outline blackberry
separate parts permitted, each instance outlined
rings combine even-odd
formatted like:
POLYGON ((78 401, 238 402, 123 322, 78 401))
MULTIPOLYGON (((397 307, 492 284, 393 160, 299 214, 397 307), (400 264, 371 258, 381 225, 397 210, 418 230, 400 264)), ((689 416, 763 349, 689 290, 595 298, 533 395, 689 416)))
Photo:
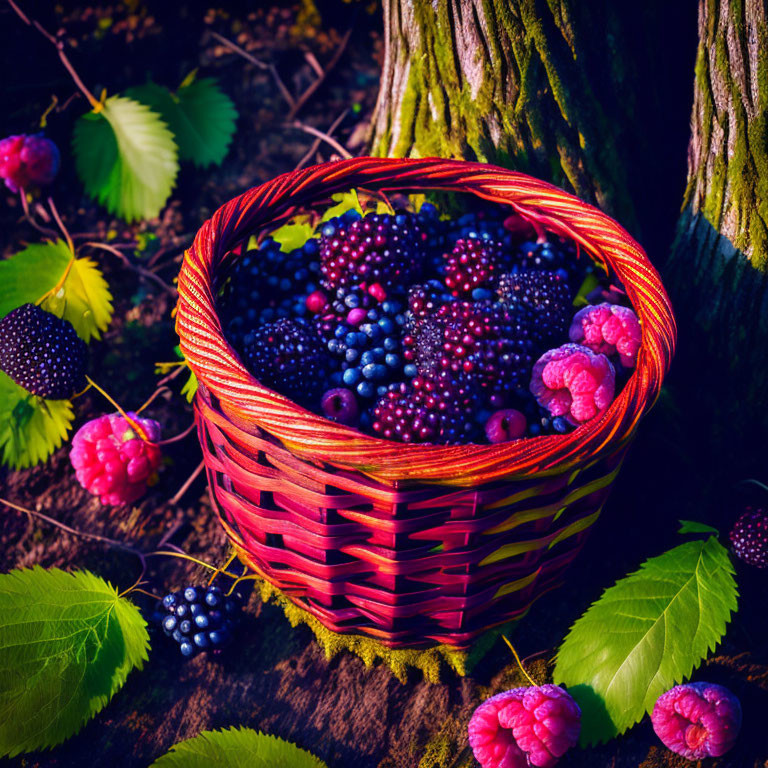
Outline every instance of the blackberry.
POLYGON ((492 294, 478 296, 476 292, 493 286, 504 263, 504 254, 502 245, 490 239, 475 238, 458 239, 451 253, 445 254, 444 281, 454 297, 490 298, 492 294))
POLYGON ((157 618, 164 633, 179 644, 181 655, 190 658, 204 651, 218 651, 230 642, 240 620, 244 596, 239 592, 227 597, 218 586, 210 585, 206 587, 198 586, 189 586, 182 590, 165 595, 162 601, 163 611, 159 611, 157 618))
POLYGON ((572 312, 572 292, 567 282, 560 273, 547 270, 527 271, 505 273, 500 277, 497 291, 500 301, 509 309, 524 314, 533 333, 539 342, 539 346, 561 340, 567 330, 572 312))
POLYGON ((315 401, 323 391, 330 365, 330 361, 322 340, 310 325, 302 320, 283 319, 258 327, 246 342, 244 353, 244 364, 262 384, 278 390, 283 394, 301 403, 309 403, 315 401))
POLYGON ((335 371, 331 376, 331 384, 337 387, 347 387, 364 400, 370 400, 383 394, 389 384, 404 379, 404 361, 401 338, 405 319, 400 303, 391 299, 380 302, 358 286, 338 289, 330 313, 315 320, 321 336, 325 339, 328 353, 335 362, 335 371))
POLYGON ((87 348, 68 321, 61 319, 29 302, 13 310, 0 321, 0 369, 22 388, 34 395, 55 400, 67 399, 85 387, 87 348))
POLYGON ((282 251, 279 244, 270 238, 266 238, 257 249, 248 250, 236 264, 223 291, 221 302, 227 336, 238 351, 242 351, 246 336, 260 325, 283 318, 304 316, 307 312, 305 297, 316 290, 319 277, 318 240, 311 239, 301 248, 286 253, 282 251))
POLYGON ((574 284, 579 285, 587 270, 591 266, 588 258, 576 259, 577 251, 573 242, 557 236, 551 235, 549 239, 542 241, 526 241, 519 245, 515 254, 515 259, 521 270, 534 270, 541 269, 559 272, 564 279, 570 278, 574 284))
POLYGON ((330 290, 359 283, 379 284, 385 291, 403 289, 417 278, 424 266, 426 234, 421 230, 416 218, 410 214, 373 214, 347 225, 323 228, 320 240, 320 258, 323 286, 330 290))
POLYGON ((410 288, 408 294, 408 310, 414 318, 422 319, 434 313, 439 307, 448 302, 452 301, 451 296, 446 290, 444 285, 438 280, 432 279, 423 284, 415 285, 410 288))
POLYGON ((475 412, 477 399, 474 389, 465 376, 456 378, 444 371, 432 377, 417 376, 410 385, 402 383, 389 391, 374 405, 372 429, 383 437, 404 442, 450 444, 466 443, 472 439, 476 430, 475 412))
POLYGON ((768 568, 768 513, 765 509, 748 507, 745 511, 737 520, 730 534, 730 538, 734 551, 739 558, 750 565, 760 568, 768 568))
POLYGON ((532 335, 524 316, 501 305, 488 302, 455 301, 440 307, 432 316, 421 321, 412 321, 409 333, 404 339, 406 361, 416 366, 418 372, 431 377, 435 371, 449 371, 456 375, 465 375, 479 390, 486 404, 494 408, 505 407, 516 390, 525 391, 533 361, 534 345, 532 335))

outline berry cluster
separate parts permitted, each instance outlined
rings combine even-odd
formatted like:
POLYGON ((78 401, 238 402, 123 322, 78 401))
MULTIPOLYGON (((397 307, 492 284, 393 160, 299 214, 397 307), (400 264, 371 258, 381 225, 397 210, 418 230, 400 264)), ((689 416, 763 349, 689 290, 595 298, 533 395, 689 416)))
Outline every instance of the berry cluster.
POLYGON ((11 191, 16 193, 20 190, 28 191, 33 188, 50 184, 58 173, 60 162, 60 152, 54 143, 40 134, 34 135, 12 135, 0 141, 0 176, 11 191))
POLYGON ((423 203, 417 213, 367 214, 352 210, 321 223, 315 236, 300 248, 284 253, 270 237, 242 257, 221 297, 229 338, 256 379, 335 421, 403 442, 464 443, 483 439, 494 443, 554 432, 564 432, 604 411, 613 399, 617 365, 637 352, 639 326, 631 310, 615 306, 606 317, 581 313, 574 319, 573 298, 591 268, 571 243, 559 238, 545 238, 519 215, 505 217, 486 207, 451 219, 439 216, 434 205, 423 203), (567 341, 569 326, 585 329, 582 343, 550 348, 567 341), (600 328, 599 350, 595 347, 593 326, 600 328))
POLYGON ((230 643, 235 629, 240 619, 243 600, 241 593, 236 592, 231 596, 225 596, 220 588, 214 585, 205 587, 189 586, 182 590, 165 595, 162 601, 164 612, 160 619, 160 624, 165 634, 178 643, 181 654, 188 658, 207 651, 217 651, 230 643))

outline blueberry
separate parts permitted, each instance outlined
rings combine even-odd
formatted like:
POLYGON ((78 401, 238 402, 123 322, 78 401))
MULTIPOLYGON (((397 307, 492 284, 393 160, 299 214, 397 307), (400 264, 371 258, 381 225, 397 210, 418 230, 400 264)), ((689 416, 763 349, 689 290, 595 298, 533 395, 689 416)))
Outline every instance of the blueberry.
POLYGON ((193 617, 205 611, 205 607, 199 603, 192 603, 190 606, 190 612, 193 617))
POLYGON ((399 214, 395 216, 395 223, 399 226, 406 226, 408 222, 408 215, 404 214, 399 214))
POLYGON ((186 635, 189 634, 192 628, 192 623, 190 620, 186 619, 179 624, 179 629, 181 633, 186 635))
POLYGON ((167 609, 171 609, 175 607, 178 601, 178 600, 175 594, 167 594, 162 601, 163 606, 167 609))
POLYGON ((322 235, 329 238, 335 234, 336 228, 332 224, 328 223, 321 230, 322 235))
POLYGON ((164 630, 168 633, 172 633, 176 629, 178 621, 175 616, 169 615, 164 618, 162 622, 162 626, 164 630))
POLYGON ((186 657, 191 657, 195 654, 196 650, 194 645, 188 641, 181 642, 180 649, 181 653, 186 657))
POLYGON ((417 368, 415 364, 409 363, 404 366, 403 371, 406 377, 411 379, 415 377, 418 373, 417 368))
POLYGON ((356 342, 357 338, 357 332, 351 331, 344 336, 344 340, 346 344, 350 346, 354 346, 356 342))
POLYGON ((391 318, 387 317, 383 317, 378 321, 378 325, 382 332, 386 334, 391 334, 395 329, 395 325, 391 318))
POLYGON ((348 348, 345 354, 345 358, 346 362, 351 363, 356 362, 360 355, 359 350, 352 348, 348 348))
POLYGON ((348 308, 353 309, 359 307, 360 303, 360 298, 355 294, 350 294, 344 297, 344 303, 348 308))
POLYGON ((335 328, 334 335, 336 339, 341 339, 345 337, 348 333, 348 329, 346 325, 339 325, 335 328))
POLYGON ((375 391, 374 386, 368 381, 363 381, 357 385, 357 391, 360 396, 366 398, 372 397, 375 391))
POLYGON ((178 628, 172 632, 172 638, 178 643, 180 643, 184 641, 184 636, 178 628))
POLYGON ((361 356, 360 361, 361 365, 365 366, 376 361, 372 350, 366 350, 361 356))
POLYGON ((182 618, 190 614, 189 607, 187 604, 182 603, 175 608, 175 614, 178 618, 182 618))
POLYGON ((200 648, 207 648, 210 644, 207 634, 203 632, 199 632, 193 636, 193 640, 195 645, 200 648))
POLYGON ((207 628, 209 626, 210 622, 208 615, 204 614, 199 614, 201 615, 196 616, 194 622, 197 627, 203 629, 207 628))
POLYGON ((349 368, 343 373, 342 378, 343 382, 349 386, 354 386, 360 379, 361 374, 359 368, 349 368))
POLYGON ((491 299, 493 297, 493 293, 489 290, 484 288, 475 288, 472 292, 472 300, 479 301, 491 299))
POLYGON ((318 252, 318 244, 316 239, 311 238, 304 244, 303 249, 304 253, 310 257, 316 255, 318 252))
POLYGON ((392 351, 397 349, 399 345, 397 339, 390 337, 384 338, 383 345, 384 349, 388 351, 392 351))
POLYGON ((219 646, 226 645, 230 639, 230 634, 226 628, 224 628, 217 630, 212 630, 208 633, 208 637, 212 645, 219 646))
POLYGON ((400 358, 395 354, 390 353, 386 355, 385 360, 386 365, 392 368, 397 368, 400 362, 400 358))
POLYGON ((198 594, 197 590, 193 587, 187 587, 184 591, 184 597, 187 602, 192 603, 198 600, 198 594))

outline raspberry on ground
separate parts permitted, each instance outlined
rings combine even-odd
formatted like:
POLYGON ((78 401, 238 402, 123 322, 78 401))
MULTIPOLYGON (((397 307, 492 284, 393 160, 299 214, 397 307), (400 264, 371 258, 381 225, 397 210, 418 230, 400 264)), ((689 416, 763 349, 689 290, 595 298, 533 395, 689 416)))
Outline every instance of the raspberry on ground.
POLYGON ((641 342, 641 327, 636 314, 631 308, 605 302, 595 306, 587 306, 578 311, 574 317, 569 330, 569 337, 571 341, 587 347, 594 351, 608 356, 619 355, 622 365, 628 368, 634 367, 641 342))
POLYGON ((0 176, 11 191, 17 192, 21 189, 27 190, 33 187, 51 184, 57 173, 60 163, 60 152, 52 141, 39 134, 36 135, 18 135, 10 136, 0 141, 0 176))
POLYGON ((742 713, 739 701, 729 690, 719 685, 701 682, 675 686, 657 699, 651 718, 654 730, 663 743, 672 751, 690 760, 700 760, 710 757, 718 757, 729 751, 735 743, 741 726, 742 713))
POLYGON ((551 684, 518 688, 495 695, 479 706, 473 714, 468 726, 470 747, 483 768, 552 768, 565 753, 577 743, 580 730, 581 711, 572 697, 561 687, 551 684))
POLYGON ((22 388, 35 395, 54 400, 66 399, 85 387, 87 347, 77 335, 71 323, 52 314, 29 302, 12 311, 0 321, 0 369, 22 388))
POLYGON ((160 448, 155 444, 160 439, 160 424, 153 420, 139 417, 134 413, 128 412, 129 419, 141 429, 146 439, 142 439, 132 424, 118 413, 104 415, 88 422, 80 428, 73 438, 70 458, 80 484, 91 493, 99 496, 103 504, 118 506, 135 502, 144 494, 148 486, 154 484, 162 456, 160 448))
POLYGON ((745 562, 758 568, 768 568, 768 512, 764 509, 747 507, 745 511, 738 519, 734 525, 730 535, 731 542, 736 555, 745 562))
POLYGON ((588 421, 606 410, 613 400, 615 388, 615 371, 608 358, 578 344, 566 344, 545 353, 533 366, 530 389, 540 405, 548 410, 553 417, 563 416, 570 424, 577 425, 588 421))

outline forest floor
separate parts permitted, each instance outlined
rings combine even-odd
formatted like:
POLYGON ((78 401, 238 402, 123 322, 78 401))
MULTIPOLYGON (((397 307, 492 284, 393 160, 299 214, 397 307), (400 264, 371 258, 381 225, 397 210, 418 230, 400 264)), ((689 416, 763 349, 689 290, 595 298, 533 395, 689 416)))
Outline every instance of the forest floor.
MULTIPOLYGON (((228 198, 301 162, 329 159, 333 151, 312 136, 286 124, 289 107, 271 75, 210 35, 213 30, 276 68, 290 93, 301 94, 317 76, 311 59, 326 67, 343 45, 340 59, 295 118, 325 131, 344 114, 333 135, 354 154, 364 152, 365 126, 375 102, 381 53, 380 19, 360 5, 340 5, 317 20, 291 5, 238 12, 211 11, 192 3, 155 3, 151 15, 135 4, 60 10, 55 18, 78 45, 72 59, 95 93, 108 86, 110 94, 143 81, 149 71, 157 81, 173 87, 193 68, 219 79, 241 113, 233 146, 222 167, 203 172, 183 168, 174 194, 159 220, 132 227, 112 219, 83 196, 68 148, 73 119, 86 109, 80 98, 49 118, 48 133, 63 150, 63 169, 52 193, 69 228, 131 241, 140 231, 156 233, 158 277, 171 286, 184 251, 198 227, 228 198)), ((475 706, 491 693, 524 683, 505 647, 499 641, 469 678, 445 671, 441 684, 425 683, 416 672, 402 685, 384 665, 367 669, 359 658, 342 653, 328 663, 308 628, 292 629, 279 609, 253 598, 237 644, 219 658, 202 656, 185 663, 174 645, 153 630, 150 660, 77 736, 51 751, 4 761, 9 766, 58 768, 93 765, 145 767, 175 743, 210 728, 245 725, 294 741, 336 768, 425 768, 473 765, 466 746, 466 724, 475 706)), ((600 520, 563 586, 540 600, 514 632, 514 643, 537 680, 548 677, 554 652, 573 622, 604 589, 646 559, 678 543, 676 520, 690 517, 727 529, 736 509, 748 498, 732 489, 738 478, 716 478, 699 459, 700 448, 686 439, 685 405, 666 392, 643 426, 600 520)), ((199 477, 175 504, 169 502, 202 460, 195 434, 169 447, 160 482, 132 511, 107 509, 79 486, 69 464, 66 444, 45 464, 22 472, 0 472, 0 495, 17 504, 40 511, 76 529, 100 534, 149 552, 163 539, 213 564, 226 559, 227 541, 209 502, 204 480, 199 477)), ((155 390, 154 362, 174 360, 173 294, 107 255, 101 262, 115 297, 114 322, 92 349, 91 374, 126 408, 136 408, 155 390)), ((764 722, 768 704, 768 617, 765 610, 766 575, 739 570, 740 608, 722 645, 695 675, 730 687, 742 700, 745 717, 743 735, 727 758, 707 763, 714 768, 762 768, 768 765, 768 738, 764 722)), ((35 565, 90 569, 123 589, 135 580, 139 564, 133 555, 75 536, 15 511, 3 510, 0 531, 1 570, 35 565)), ((8 86, 0 134, 33 130, 54 92, 63 104, 75 89, 51 46, 4 8, 0 12, 0 46, 30 62, 8 86)), ((661 747, 647 721, 601 748, 571 751, 560 763, 564 768, 680 768, 689 764, 661 747)), ((0 246, 6 256, 38 237, 22 219, 17 197, 0 193, 0 246)), ((153 590, 160 594, 201 578, 201 569, 183 560, 152 558, 148 575, 153 590)), ((192 422, 192 409, 180 395, 176 392, 156 399, 147 414, 162 423, 165 437, 178 434, 192 422)), ((105 411, 104 401, 89 392, 76 402, 77 425, 105 411)), ((137 594, 136 602, 150 614, 153 600, 137 594)))

